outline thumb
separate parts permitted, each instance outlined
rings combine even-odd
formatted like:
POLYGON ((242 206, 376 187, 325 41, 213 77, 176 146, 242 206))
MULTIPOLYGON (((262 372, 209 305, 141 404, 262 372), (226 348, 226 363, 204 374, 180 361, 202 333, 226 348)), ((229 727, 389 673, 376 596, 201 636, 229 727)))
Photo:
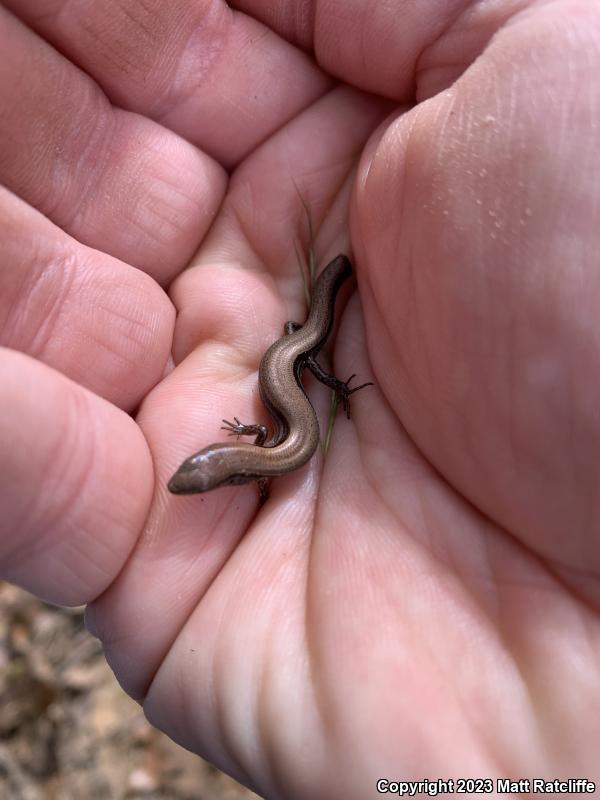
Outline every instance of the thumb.
POLYGON ((49 601, 66 605, 77 605, 89 602, 103 592, 118 574, 134 545, 147 515, 153 488, 153 468, 148 446, 137 425, 126 413, 52 369, 21 353, 2 348, 0 352, 0 450, 3 459, 0 491, 0 575, 49 601))

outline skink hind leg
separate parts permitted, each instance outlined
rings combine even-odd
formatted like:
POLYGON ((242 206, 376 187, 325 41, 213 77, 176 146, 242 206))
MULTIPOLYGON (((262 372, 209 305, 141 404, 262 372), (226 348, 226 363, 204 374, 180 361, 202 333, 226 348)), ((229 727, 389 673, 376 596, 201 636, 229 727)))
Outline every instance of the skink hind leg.
POLYGON ((365 387, 375 385, 371 382, 367 382, 350 389, 350 382, 356 377, 355 374, 351 375, 347 381, 342 381, 333 375, 325 371, 312 355, 308 355, 305 359, 304 366, 308 368, 319 381, 326 385, 334 391, 345 412, 348 419, 351 419, 350 406, 350 396, 354 393, 365 387))
POLYGON ((227 431, 229 435, 238 437, 244 435, 255 435, 256 437, 253 445, 262 446, 267 439, 268 431, 265 425, 257 424, 247 425, 243 423, 236 417, 234 417, 235 422, 231 422, 225 419, 221 420, 226 424, 220 428, 227 431))

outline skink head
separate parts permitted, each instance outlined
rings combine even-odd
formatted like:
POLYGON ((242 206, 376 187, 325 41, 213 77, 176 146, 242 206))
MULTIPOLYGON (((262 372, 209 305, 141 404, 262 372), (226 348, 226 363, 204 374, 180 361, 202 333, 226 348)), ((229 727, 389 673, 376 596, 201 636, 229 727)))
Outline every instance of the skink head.
POLYGON ((249 483, 256 479, 255 475, 246 474, 240 459, 231 457, 241 449, 239 445, 217 444, 206 448, 185 460, 171 478, 168 483, 168 490, 174 494, 183 494, 202 493, 225 485, 242 484, 249 483))

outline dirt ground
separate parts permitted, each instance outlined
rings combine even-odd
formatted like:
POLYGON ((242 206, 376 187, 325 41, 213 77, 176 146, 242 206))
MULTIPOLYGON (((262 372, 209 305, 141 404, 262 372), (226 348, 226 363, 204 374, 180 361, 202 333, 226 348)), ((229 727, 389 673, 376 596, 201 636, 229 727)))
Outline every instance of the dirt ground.
POLYGON ((83 629, 83 609, 63 609, 44 604, 22 590, 0 582, 0 800, 178 800, 261 800, 257 796, 206 762, 177 746, 147 723, 139 706, 124 694, 104 660, 100 644, 83 629))

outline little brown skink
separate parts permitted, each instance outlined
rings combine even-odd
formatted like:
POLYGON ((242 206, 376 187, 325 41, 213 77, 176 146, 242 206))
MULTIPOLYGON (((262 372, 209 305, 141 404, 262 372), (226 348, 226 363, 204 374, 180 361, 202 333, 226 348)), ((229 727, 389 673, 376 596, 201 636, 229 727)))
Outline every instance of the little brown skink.
POLYGON ((259 388, 261 398, 272 419, 273 429, 271 436, 267 439, 268 431, 264 425, 245 425, 235 418, 235 424, 223 419, 231 435, 257 435, 254 443, 218 443, 210 445, 184 461, 169 481, 168 490, 175 494, 188 494, 208 491, 221 486, 259 481, 262 499, 266 498, 266 479, 295 470, 305 464, 313 455, 318 445, 320 433, 316 414, 301 385, 301 373, 307 366, 319 380, 329 386, 337 393, 349 418, 349 395, 368 384, 349 389, 350 380, 343 382, 323 371, 314 358, 328 337, 333 323, 335 298, 340 287, 353 271, 347 256, 340 255, 327 265, 317 280, 308 319, 302 326, 292 323, 286 325, 286 334, 271 345, 262 358, 259 369, 259 388))

